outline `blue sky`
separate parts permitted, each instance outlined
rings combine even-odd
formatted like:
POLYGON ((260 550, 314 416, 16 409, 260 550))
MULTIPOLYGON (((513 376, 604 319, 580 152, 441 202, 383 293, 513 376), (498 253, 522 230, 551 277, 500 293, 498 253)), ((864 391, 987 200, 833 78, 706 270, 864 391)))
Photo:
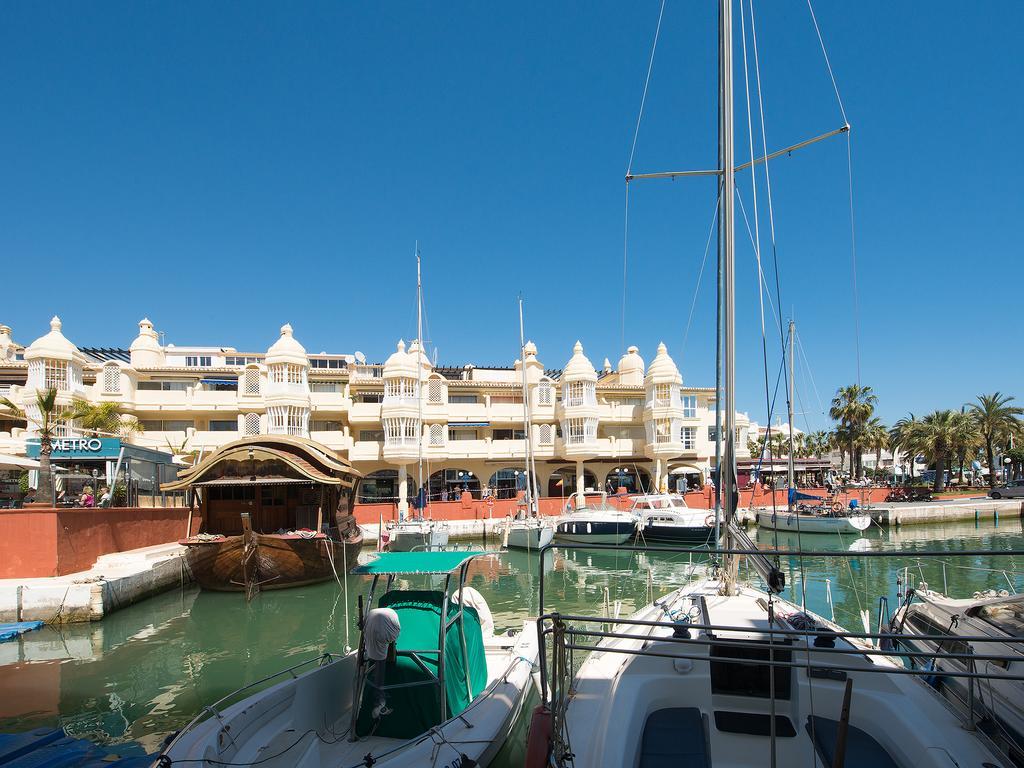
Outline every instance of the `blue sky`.
MULTIPOLYGON (((443 363, 510 364, 518 352, 516 295, 526 297, 527 330, 550 367, 563 366, 577 337, 595 364, 621 356, 624 182, 659 3, 49 3, 9 2, 0 29, 0 262, 3 266, 0 318, 27 344, 59 313, 70 338, 82 345, 128 345, 143 314, 172 342, 227 344, 264 351, 287 320, 309 351, 360 351, 379 361, 415 330, 413 242, 422 243, 429 337, 443 363)), ((958 405, 983 391, 1017 392, 1024 364, 1020 355, 994 352, 1018 325, 1022 155, 1017 150, 1024 62, 1018 52, 1024 3, 918 4, 820 2, 815 6, 853 131, 862 381, 876 388, 882 418, 958 405)), ((784 313, 795 315, 810 371, 797 376, 802 405, 813 428, 835 387, 856 380, 845 138, 837 138, 770 164, 784 313)), ((649 362, 664 339, 688 383, 712 386, 714 379, 713 265, 697 280, 714 203, 714 184, 705 180, 637 183, 631 190, 625 336, 649 362), (699 285, 692 326, 686 322, 699 285)), ((634 163, 635 171, 713 167, 716 147, 714 3, 668 1, 634 163)), ((777 148, 838 127, 842 122, 804 0, 761 1, 755 6, 769 148, 777 148)), ((765 419, 756 276, 751 246, 738 229, 739 407, 765 419)), ((771 259, 763 177, 759 194, 763 257, 771 259)), ((748 157, 745 109, 737 111, 737 155, 748 157)), ((742 60, 737 46, 737 96, 743 101, 742 60)), ((770 366, 779 365, 778 337, 771 335, 770 366)), ((749 173, 740 179, 745 204, 751 203, 749 173)))

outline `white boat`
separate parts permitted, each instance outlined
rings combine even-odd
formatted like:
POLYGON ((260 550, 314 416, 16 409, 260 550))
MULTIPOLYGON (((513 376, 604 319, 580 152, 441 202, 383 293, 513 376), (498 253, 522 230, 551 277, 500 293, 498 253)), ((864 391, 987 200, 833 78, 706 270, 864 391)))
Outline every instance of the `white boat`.
POLYGON ((602 544, 624 544, 635 535, 636 525, 633 515, 608 504, 606 494, 597 495, 573 496, 567 504, 563 514, 557 518, 555 525, 555 540, 563 542, 602 544))
POLYGON ((762 528, 801 533, 854 533, 866 530, 871 524, 871 515, 864 513, 845 514, 841 509, 837 514, 831 506, 821 513, 765 509, 759 509, 757 513, 757 523, 762 528))
POLYGON ((510 549, 518 549, 537 550, 551 543, 554 537, 554 526, 544 519, 531 517, 522 519, 510 518, 503 522, 498 529, 498 534, 502 537, 503 545, 510 549))
POLYGON ((713 541, 715 530, 715 515, 713 510, 701 509, 690 509, 681 494, 643 494, 634 498, 631 511, 636 521, 637 541, 648 544, 683 544, 693 546, 705 546, 713 541))
POLYGON ((514 725, 532 685, 532 674, 539 655, 535 622, 525 622, 519 632, 495 635, 483 597, 464 585, 467 565, 480 552, 385 553, 354 571, 373 576, 367 605, 372 605, 377 585, 384 584, 377 606, 392 609, 400 623, 392 660, 375 662, 369 658, 377 642, 361 632, 358 650, 339 656, 325 656, 279 674, 280 681, 256 691, 269 681, 262 680, 214 704, 174 737, 154 763, 154 768, 172 765, 258 765, 264 768, 344 768, 368 765, 398 767, 488 765, 500 749, 514 725), (421 575, 443 576, 443 589, 403 591, 388 588, 421 575), (376 664, 384 667, 383 686, 377 687, 376 664), (383 691, 386 708, 377 707, 377 690, 383 691))
POLYGON ((974 686, 973 708, 978 727, 985 731, 1017 765, 1024 765, 1024 681, 1006 678, 1024 675, 1024 648, 1019 641, 1024 640, 1024 596, 992 593, 979 594, 971 599, 953 599, 924 586, 907 591, 907 598, 894 615, 890 625, 891 632, 902 635, 894 651, 908 651, 925 654, 908 658, 911 666, 935 672, 926 680, 961 711, 968 711, 972 697, 969 680, 942 672, 964 673, 971 667, 984 668, 995 676, 974 686), (1002 658, 995 661, 952 657, 948 654, 969 654, 982 657, 994 655, 1002 658), (958 639, 987 637, 992 641, 958 639))
MULTIPOLYGON (((743 586, 733 589, 719 580, 705 580, 675 591, 615 625, 571 679, 550 680, 552 686, 567 693, 552 703, 551 712, 565 711, 552 724, 553 765, 580 768, 618 768, 622 766, 686 766, 690 768, 733 766, 834 766, 840 752, 849 768, 951 768, 955 766, 1002 766, 1002 760, 930 689, 913 676, 898 674, 901 664, 854 640, 838 636, 840 627, 777 597, 771 597, 774 621, 769 621, 768 593, 743 586)), ((553 655, 568 655, 556 642, 553 655)), ((534 715, 534 728, 547 715, 534 715)), ((571 642, 585 644, 587 639, 578 635, 571 642)))
POLYGON ((447 547, 449 540, 449 529, 446 523, 429 519, 416 518, 388 524, 385 529, 388 550, 392 552, 427 551, 436 551, 447 547))

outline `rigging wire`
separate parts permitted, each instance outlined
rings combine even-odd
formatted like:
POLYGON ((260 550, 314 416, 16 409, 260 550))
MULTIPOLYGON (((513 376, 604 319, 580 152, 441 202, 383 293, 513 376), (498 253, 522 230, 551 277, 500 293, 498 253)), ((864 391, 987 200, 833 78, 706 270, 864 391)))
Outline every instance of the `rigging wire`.
MULTIPOLYGON (((631 174, 641 124, 643 116, 652 73, 654 60, 665 8, 666 0, 662 0, 651 50, 639 109, 626 172, 627 177, 631 174)), ((625 350, 625 324, 627 289, 628 241, 629 207, 629 183, 627 179, 625 193, 623 258, 622 297, 621 326, 621 348, 625 350)))
POLYGON ((710 244, 717 225, 723 184, 719 183, 714 211, 707 238, 703 257, 697 279, 681 347, 681 354, 685 353, 687 342, 696 305, 700 290, 702 278, 710 248, 710 244))

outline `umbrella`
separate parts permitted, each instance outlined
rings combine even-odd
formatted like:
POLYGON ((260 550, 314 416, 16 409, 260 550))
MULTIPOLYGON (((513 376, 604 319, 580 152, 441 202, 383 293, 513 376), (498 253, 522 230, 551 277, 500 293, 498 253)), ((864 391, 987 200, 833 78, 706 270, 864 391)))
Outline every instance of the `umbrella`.
POLYGON ((22 457, 4 454, 0 454, 0 470, 14 470, 21 469, 36 470, 40 469, 40 463, 35 460, 22 457))

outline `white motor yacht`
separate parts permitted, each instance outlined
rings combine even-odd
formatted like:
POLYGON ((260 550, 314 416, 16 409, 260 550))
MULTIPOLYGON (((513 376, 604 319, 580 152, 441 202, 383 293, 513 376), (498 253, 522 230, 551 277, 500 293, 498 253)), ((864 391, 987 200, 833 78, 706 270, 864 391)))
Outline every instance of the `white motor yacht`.
POLYGON ((636 525, 633 515, 609 504, 605 493, 574 496, 567 503, 562 515, 557 518, 555 525, 555 540, 563 542, 602 544, 622 544, 630 540, 635 533, 636 525))
POLYGON ((394 552, 421 551, 435 551, 445 548, 449 542, 449 530, 446 523, 422 518, 414 518, 387 525, 383 534, 387 537, 387 546, 389 551, 394 552))
POLYGON ((681 494, 643 494, 634 498, 631 511, 635 518, 638 542, 649 544, 681 544, 693 546, 704 546, 713 541, 715 530, 715 515, 713 510, 689 508, 681 494))

